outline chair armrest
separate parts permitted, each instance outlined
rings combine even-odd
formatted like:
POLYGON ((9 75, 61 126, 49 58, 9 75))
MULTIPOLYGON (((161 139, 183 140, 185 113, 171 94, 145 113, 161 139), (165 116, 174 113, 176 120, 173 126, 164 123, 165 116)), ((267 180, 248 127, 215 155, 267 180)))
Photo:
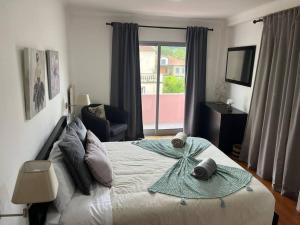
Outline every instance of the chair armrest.
POLYGON ((105 105, 105 110, 106 116, 108 120, 114 123, 118 123, 123 124, 121 123, 127 124, 128 118, 128 114, 127 112, 116 107, 105 105))
POLYGON ((92 113, 89 112, 87 107, 83 107, 81 111, 82 113, 82 120, 87 129, 91 130, 100 140, 104 142, 109 141, 110 137, 110 126, 108 121, 97 117, 92 113))

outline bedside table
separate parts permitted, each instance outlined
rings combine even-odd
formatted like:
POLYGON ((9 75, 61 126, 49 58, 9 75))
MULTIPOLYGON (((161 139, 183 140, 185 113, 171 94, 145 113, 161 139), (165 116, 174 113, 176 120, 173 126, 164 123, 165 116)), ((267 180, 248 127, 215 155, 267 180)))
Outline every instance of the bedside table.
POLYGON ((243 139, 244 133, 245 128, 247 120, 247 113, 239 110, 233 107, 230 108, 233 110, 228 110, 226 103, 216 102, 206 102, 200 104, 200 121, 199 136, 204 138, 208 140, 220 149, 226 154, 230 154, 232 150, 233 144, 241 144, 243 139))

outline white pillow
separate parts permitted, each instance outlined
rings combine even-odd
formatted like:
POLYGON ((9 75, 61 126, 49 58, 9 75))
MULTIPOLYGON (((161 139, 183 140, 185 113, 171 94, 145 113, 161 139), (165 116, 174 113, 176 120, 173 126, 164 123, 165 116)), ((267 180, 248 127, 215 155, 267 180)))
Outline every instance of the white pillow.
POLYGON ((60 141, 55 142, 49 156, 48 160, 50 160, 53 164, 54 169, 58 180, 59 185, 58 188, 57 196, 53 203, 54 203, 54 205, 61 214, 70 202, 75 191, 75 185, 67 169, 63 160, 63 156, 58 145, 58 143, 62 140, 58 140, 60 141))

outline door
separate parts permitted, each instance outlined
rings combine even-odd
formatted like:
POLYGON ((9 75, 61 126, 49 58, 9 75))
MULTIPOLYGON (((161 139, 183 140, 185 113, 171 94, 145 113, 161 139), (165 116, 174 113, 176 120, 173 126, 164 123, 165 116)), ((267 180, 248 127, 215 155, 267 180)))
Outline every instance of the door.
POLYGON ((151 42, 142 42, 140 45, 140 58, 141 80, 142 103, 143 115, 143 121, 144 131, 146 135, 164 134, 166 135, 175 133, 183 129, 185 93, 185 61, 186 49, 184 43, 173 43, 151 42))

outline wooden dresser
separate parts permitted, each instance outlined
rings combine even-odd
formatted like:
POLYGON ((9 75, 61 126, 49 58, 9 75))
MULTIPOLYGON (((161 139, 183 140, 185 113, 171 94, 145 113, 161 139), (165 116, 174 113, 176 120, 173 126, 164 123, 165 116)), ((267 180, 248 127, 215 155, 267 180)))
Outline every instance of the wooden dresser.
POLYGON ((230 154, 231 153, 233 144, 241 144, 243 139, 247 118, 247 114, 233 107, 231 111, 227 109, 227 105, 225 103, 215 102, 200 103, 200 123, 199 136, 204 138, 210 141, 225 153, 230 154))

